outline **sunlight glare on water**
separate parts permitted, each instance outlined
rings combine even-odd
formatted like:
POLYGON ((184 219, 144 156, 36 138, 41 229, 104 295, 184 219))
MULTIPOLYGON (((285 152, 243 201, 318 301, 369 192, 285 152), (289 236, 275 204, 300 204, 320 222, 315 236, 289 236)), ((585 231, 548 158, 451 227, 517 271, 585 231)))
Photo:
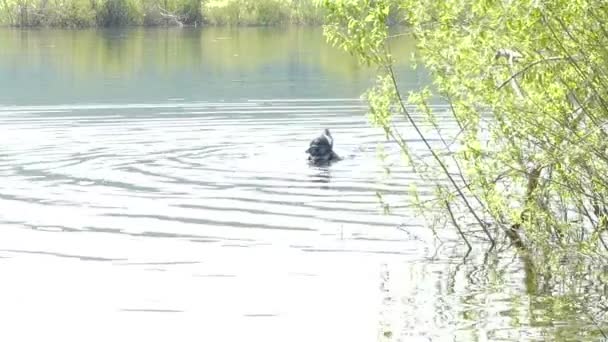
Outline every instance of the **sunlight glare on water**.
MULTIPOLYGON (((509 341, 544 340, 547 335, 581 337, 589 328, 579 314, 564 311, 571 297, 543 293, 512 250, 473 254, 464 263, 462 246, 450 229, 434 231, 406 205, 410 187, 415 183, 425 199, 436 190, 403 165, 398 147, 366 120, 367 104, 358 98, 373 82, 373 71, 360 68, 346 54, 325 44, 319 28, 283 29, 258 28, 204 29, 50 30, 0 30, 0 291, 0 341, 9 341, 443 341, 509 341), (327 167, 308 166, 304 150, 325 127, 332 130, 336 152, 344 159, 327 167), (377 191, 391 204, 391 213, 384 215, 377 191)), ((410 71, 406 63, 397 66, 404 91, 429 83, 423 73, 410 71)), ((438 124, 447 136, 458 133, 457 125, 437 103, 438 124)), ((403 121, 395 122, 414 151, 424 151, 422 142, 403 121)), ((410 37, 395 39, 394 55, 407 57, 414 49, 410 37)))
POLYGON ((217 105, 190 103, 178 108, 102 106, 40 107, 34 108, 2 107, 2 124, 7 134, 0 138, 5 153, 4 171, 11 181, 3 183, 1 200, 4 226, 0 249, 6 257, 4 274, 15 281, 2 302, 11 306, 9 321, 19 318, 41 319, 52 332, 62 326, 54 318, 78 320, 82 315, 91 316, 90 322, 106 322, 116 328, 92 333, 96 325, 79 324, 66 338, 90 334, 86 339, 113 340, 120 326, 150 340, 163 340, 163 335, 142 326, 156 326, 155 321, 172 337, 191 341, 206 337, 216 340, 236 340, 253 334, 271 340, 343 339, 367 341, 375 339, 378 332, 381 264, 418 249, 397 227, 404 219, 397 215, 382 216, 374 189, 382 189, 382 170, 376 163, 375 146, 383 137, 366 126, 365 107, 358 99, 346 100, 259 103, 254 101, 217 105), (338 151, 345 160, 328 167, 313 167, 306 164, 304 150, 308 142, 325 126, 334 131, 338 151), (30 274, 19 271, 28 265, 33 266, 44 264, 44 269, 30 274), (42 283, 44 290, 34 289, 42 283), (59 309, 61 316, 51 314, 59 309))

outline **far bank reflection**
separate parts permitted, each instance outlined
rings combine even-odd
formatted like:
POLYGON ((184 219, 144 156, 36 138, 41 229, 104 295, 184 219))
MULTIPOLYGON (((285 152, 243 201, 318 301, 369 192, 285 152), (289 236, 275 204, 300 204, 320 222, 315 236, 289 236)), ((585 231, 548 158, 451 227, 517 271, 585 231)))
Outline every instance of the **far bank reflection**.
MULTIPOLYGON (((188 28, 145 28, 90 30, 24 30, 0 29, 0 102, 11 104, 29 104, 33 101, 43 104, 75 102, 131 102, 174 99, 197 100, 238 99, 259 97, 263 98, 322 97, 359 97, 373 82, 375 70, 362 67, 351 55, 327 44, 320 28, 295 27, 283 28, 209 28, 200 29, 188 28)), ((399 68, 409 76, 403 78, 405 84, 421 82, 420 77, 407 68, 414 44, 410 37, 402 36, 394 39, 393 52, 399 59, 399 68)))

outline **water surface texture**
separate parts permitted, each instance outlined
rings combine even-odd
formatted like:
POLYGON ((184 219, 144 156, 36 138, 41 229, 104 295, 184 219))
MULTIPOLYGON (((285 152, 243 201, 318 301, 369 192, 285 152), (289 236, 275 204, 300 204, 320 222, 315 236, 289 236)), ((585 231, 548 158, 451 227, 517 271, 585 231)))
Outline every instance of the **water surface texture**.
MULTIPOLYGON (((62 31, 0 29, 0 273, 3 279, 0 288, 0 340, 12 341, 472 341, 577 340, 596 337, 591 323, 566 305, 580 298, 567 292, 540 291, 512 251, 475 255, 465 264, 453 236, 446 233, 442 244, 433 239, 433 233, 404 204, 411 183, 430 193, 411 171, 400 165, 396 146, 386 142, 383 133, 366 122, 366 105, 358 97, 373 81, 373 71, 360 68, 349 56, 326 45, 319 29, 154 29, 62 31), (305 159, 306 144, 326 127, 334 133, 336 150, 345 159, 328 167, 310 167, 305 159), (391 203, 392 213, 385 215, 377 191, 391 203), (383 166, 392 166, 388 176, 383 166), (389 156, 379 159, 382 150, 389 156)), ((407 57, 413 50, 412 41, 404 38, 394 43, 405 91, 428 83, 424 75, 407 68, 407 57)), ((447 131, 455 131, 456 124, 446 119, 439 124, 447 131)), ((414 133, 404 127, 404 135, 416 143, 414 133)))

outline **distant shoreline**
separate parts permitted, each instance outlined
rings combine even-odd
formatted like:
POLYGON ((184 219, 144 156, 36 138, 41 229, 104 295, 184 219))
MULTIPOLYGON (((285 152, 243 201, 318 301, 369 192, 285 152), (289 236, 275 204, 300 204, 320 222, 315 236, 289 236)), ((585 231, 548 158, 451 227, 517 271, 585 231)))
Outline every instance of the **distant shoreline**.
MULTIPOLYGON (((131 27, 196 27, 207 26, 222 27, 226 26, 247 27, 321 26, 326 22, 325 9, 316 5, 314 0, 109 0, 60 0, 56 1, 40 0, 32 0, 25 2, 18 0, 0 0, 0 27, 35 28, 58 28, 73 29, 131 27)), ((400 15, 396 11, 389 16, 389 25, 399 24, 400 15)))
POLYGON ((88 28, 138 26, 161 27, 237 26, 274 26, 295 25, 318 26, 323 24, 325 17, 323 8, 316 6, 313 0, 151 0, 92 0, 88 1, 70 0, 59 1, 35 0, 27 2, 16 0, 3 0, 0 4, 0 26, 11 27, 88 28))
POLYGON ((71 30, 100 29, 107 29, 150 28, 165 28, 169 29, 174 28, 232 28, 275 28, 298 27, 307 28, 305 27, 316 28, 320 28, 325 24, 310 24, 288 23, 282 23, 280 24, 273 24, 269 25, 259 24, 201 24, 193 25, 195 24, 173 25, 164 25, 160 24, 156 25, 136 24, 130 24, 111 26, 101 26, 97 25, 85 26, 72 26, 50 25, 34 25, 24 26, 5 24, 0 24, 0 28, 5 29, 62 29, 71 30))

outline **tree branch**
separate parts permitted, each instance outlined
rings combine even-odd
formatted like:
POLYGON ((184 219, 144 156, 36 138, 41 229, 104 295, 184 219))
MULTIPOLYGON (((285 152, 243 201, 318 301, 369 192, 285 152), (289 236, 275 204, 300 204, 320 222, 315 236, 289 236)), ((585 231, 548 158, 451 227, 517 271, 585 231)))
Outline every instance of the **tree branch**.
POLYGON ((459 196, 475 219, 480 225, 486 234, 491 243, 492 247, 495 245, 495 240, 487 229, 486 225, 477 214, 465 195, 451 175, 445 164, 441 159, 437 153, 432 147, 413 118, 409 113, 403 102, 392 66, 387 64, 386 68, 391 78, 393 85, 401 110, 425 145, 448 179, 457 191, 459 196))
POLYGON ((160 14, 163 18, 169 20, 173 20, 177 26, 182 27, 184 26, 179 17, 179 16, 176 15, 171 13, 159 6, 158 6, 160 14))
MULTIPOLYGON (((498 91, 511 81, 525 72, 534 66, 542 63, 561 60, 565 60, 569 58, 565 57, 559 57, 555 56, 557 57, 551 57, 543 59, 537 60, 527 65, 522 69, 518 71, 513 74, 497 87, 498 91)), ((497 57, 500 57, 498 53, 497 52, 497 57)))
POLYGON ((472 249, 472 247, 462 230, 461 230, 460 226, 456 220, 454 216, 453 212, 448 201, 444 201, 445 205, 448 212, 451 220, 466 244, 468 248, 467 255, 469 254, 472 249))

